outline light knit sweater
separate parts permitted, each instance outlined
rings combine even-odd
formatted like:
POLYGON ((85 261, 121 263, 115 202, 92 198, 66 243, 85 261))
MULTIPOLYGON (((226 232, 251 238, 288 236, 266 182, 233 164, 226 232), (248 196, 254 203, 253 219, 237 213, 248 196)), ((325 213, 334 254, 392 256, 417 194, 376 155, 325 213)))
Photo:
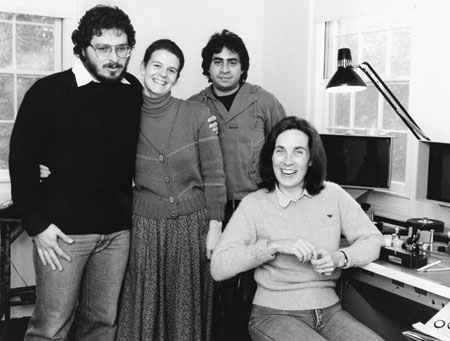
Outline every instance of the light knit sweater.
POLYGON ((207 120, 209 116, 207 108, 199 103, 189 102, 171 97, 170 93, 159 99, 154 99, 144 95, 144 101, 141 117, 141 128, 137 148, 133 212, 141 216, 161 218, 173 218, 195 212, 206 207, 212 220, 223 220, 226 197, 225 177, 221 152, 218 137, 209 129, 207 120))
POLYGON ((258 285, 253 303, 259 305, 276 309, 291 310, 303 310, 324 308, 335 304, 339 299, 335 291, 335 282, 340 277, 341 269, 336 269, 329 277, 315 272, 310 263, 302 264, 294 255, 278 254, 271 256, 268 251, 268 241, 284 239, 303 239, 311 243, 317 249, 322 249, 332 252, 339 250, 342 234, 351 245, 342 249, 348 257, 347 267, 364 265, 378 258, 383 241, 381 234, 353 198, 335 183, 325 182, 325 187, 319 194, 312 196, 304 196, 297 202, 292 202, 285 208, 280 207, 275 190, 271 192, 262 189, 248 195, 242 201, 229 222, 213 255, 211 263, 211 273, 215 280, 224 280, 244 271, 255 268, 255 279, 258 285))

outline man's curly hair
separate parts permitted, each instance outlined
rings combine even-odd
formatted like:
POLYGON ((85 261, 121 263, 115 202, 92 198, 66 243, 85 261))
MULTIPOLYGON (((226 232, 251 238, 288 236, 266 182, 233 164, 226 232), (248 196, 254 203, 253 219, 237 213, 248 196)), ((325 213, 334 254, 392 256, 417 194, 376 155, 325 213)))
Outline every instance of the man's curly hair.
POLYGON ((127 36, 129 46, 133 48, 136 42, 135 37, 135 31, 127 14, 117 7, 113 6, 98 5, 85 12, 87 13, 80 19, 79 25, 77 29, 72 32, 72 40, 74 44, 73 50, 75 55, 77 55, 82 59, 82 50, 90 45, 91 40, 94 35, 98 36, 102 35, 102 30, 116 29, 124 32, 127 36))

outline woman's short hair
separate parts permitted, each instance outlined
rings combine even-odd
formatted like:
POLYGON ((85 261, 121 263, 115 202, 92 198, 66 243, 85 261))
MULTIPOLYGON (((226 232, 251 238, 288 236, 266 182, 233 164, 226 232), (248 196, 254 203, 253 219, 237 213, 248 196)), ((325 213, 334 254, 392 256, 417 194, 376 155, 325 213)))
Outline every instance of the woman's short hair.
POLYGON ((264 188, 270 191, 273 191, 277 182, 273 169, 272 158, 278 136, 285 131, 290 130, 298 130, 304 133, 308 136, 308 145, 310 152, 310 165, 305 176, 304 185, 309 194, 314 195, 319 193, 324 187, 324 183, 326 176, 326 167, 327 163, 325 151, 319 134, 313 125, 306 120, 295 116, 289 116, 279 121, 268 134, 260 154, 259 171, 262 181, 258 184, 259 188, 264 188))
POLYGON ((133 48, 136 42, 135 37, 135 31, 127 14, 125 14, 122 10, 115 6, 98 5, 85 12, 87 13, 80 19, 78 28, 72 32, 72 40, 74 44, 73 50, 75 55, 77 55, 83 60, 82 50, 90 45, 93 36, 102 36, 102 30, 116 29, 124 32, 127 36, 127 42, 130 47, 133 48))
POLYGON ((242 70, 242 73, 239 82, 241 86, 247 79, 249 67, 249 55, 244 42, 238 35, 223 28, 222 32, 212 35, 206 46, 202 50, 202 64, 203 74, 207 77, 209 82, 211 82, 209 71, 212 61, 213 55, 220 53, 223 49, 225 47, 238 55, 242 70))
POLYGON ((147 47, 144 55, 143 62, 145 66, 146 66, 152 55, 156 51, 161 50, 165 50, 173 54, 178 58, 179 62, 179 66, 177 78, 178 79, 183 68, 185 62, 184 55, 182 51, 177 44, 172 41, 168 39, 160 39, 155 41, 147 47))

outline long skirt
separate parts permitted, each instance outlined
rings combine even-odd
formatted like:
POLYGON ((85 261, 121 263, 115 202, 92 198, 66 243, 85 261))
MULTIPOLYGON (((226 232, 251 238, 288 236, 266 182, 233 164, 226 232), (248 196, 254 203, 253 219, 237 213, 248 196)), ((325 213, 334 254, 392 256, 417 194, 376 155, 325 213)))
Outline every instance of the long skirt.
POLYGON ((132 232, 130 257, 125 279, 119 311, 118 327, 116 339, 129 341, 148 340, 180 341, 185 340, 210 340, 211 332, 213 293, 213 280, 210 274, 210 264, 206 257, 206 238, 209 227, 206 209, 184 216, 180 216, 174 219, 164 219, 150 218, 134 215, 132 232))

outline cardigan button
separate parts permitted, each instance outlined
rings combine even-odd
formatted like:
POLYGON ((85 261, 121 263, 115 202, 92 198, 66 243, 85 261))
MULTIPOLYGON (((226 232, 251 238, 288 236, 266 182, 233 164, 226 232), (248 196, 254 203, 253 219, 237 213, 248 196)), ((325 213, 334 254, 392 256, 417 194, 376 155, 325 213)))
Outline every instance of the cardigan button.
POLYGON ((164 182, 169 183, 170 181, 170 179, 167 175, 164 179, 164 182))
POLYGON ((174 211, 170 213, 170 215, 172 218, 176 218, 178 214, 176 214, 178 213, 174 211))
POLYGON ((160 155, 159 158, 159 159, 162 163, 164 160, 164 155, 160 155))
POLYGON ((169 200, 170 203, 174 203, 175 202, 175 198, 174 197, 170 197, 169 200))

